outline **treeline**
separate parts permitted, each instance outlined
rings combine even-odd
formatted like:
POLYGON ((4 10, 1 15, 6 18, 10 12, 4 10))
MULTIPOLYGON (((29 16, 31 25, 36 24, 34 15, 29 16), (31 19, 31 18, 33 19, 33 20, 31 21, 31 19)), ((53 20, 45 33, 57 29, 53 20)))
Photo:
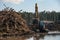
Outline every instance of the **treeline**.
MULTIPOLYGON (((53 12, 47 11, 41 11, 43 12, 39 12, 39 19, 42 21, 47 21, 45 20, 50 21, 59 21, 60 19, 60 12, 52 11, 53 12)), ((35 17, 35 13, 31 12, 25 12, 27 11, 20 12, 23 10, 21 10, 17 13, 19 14, 23 17, 22 18, 26 20, 27 24, 28 24, 32 23, 32 19, 35 17)), ((15 11, 16 12, 14 9, 10 8, 4 8, 3 11, 15 11)))
MULTIPOLYGON (((60 12, 52 11, 51 13, 50 11, 42 11, 42 12, 39 12, 39 19, 40 19, 40 21, 55 21, 54 26, 55 27, 60 30, 60 25, 58 24, 58 22, 60 23, 60 12), (57 21, 59 21, 57 22, 57 21), (56 23, 57 22, 57 23, 56 23)), ((30 25, 32 22, 34 17, 35 18, 35 13, 32 12, 25 12, 25 11, 21 12, 22 10, 20 10, 19 12, 16 12, 15 10, 12 9, 6 9, 1 11, 10 11, 8 12, 9 14, 10 12, 15 12, 18 14, 24 19, 26 20, 27 25, 30 25)), ((15 15, 16 16, 16 15, 15 15)), ((20 21, 20 20, 19 20, 20 21)))
MULTIPOLYGON (((41 11, 43 12, 39 12, 39 19, 42 21, 47 21, 45 20, 50 21, 59 21, 60 19, 60 12, 51 11, 53 12, 45 11, 41 11)), ((32 19, 35 17, 35 13, 29 12, 20 12, 20 11, 17 13, 21 14, 22 18, 24 18, 26 20, 27 24, 28 24, 32 23, 32 19)))

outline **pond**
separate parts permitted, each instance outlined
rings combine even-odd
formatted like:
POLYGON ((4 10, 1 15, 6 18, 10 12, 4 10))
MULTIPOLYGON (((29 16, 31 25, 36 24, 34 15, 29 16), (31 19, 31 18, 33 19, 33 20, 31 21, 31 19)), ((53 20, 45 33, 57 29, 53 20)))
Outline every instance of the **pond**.
POLYGON ((46 35, 44 38, 44 40, 60 40, 60 35, 46 35))
MULTIPOLYGON (((35 39, 38 40, 60 40, 60 34, 53 34, 55 35, 51 34, 49 35, 40 36, 39 39, 35 39)), ((34 39, 36 38, 32 37, 28 39, 25 40, 36 40, 34 39)))
MULTIPOLYGON (((45 36, 39 39, 40 40, 60 40, 60 35, 45 35, 45 36)), ((34 37, 30 37, 32 38, 26 39, 27 40, 34 40, 34 37)))

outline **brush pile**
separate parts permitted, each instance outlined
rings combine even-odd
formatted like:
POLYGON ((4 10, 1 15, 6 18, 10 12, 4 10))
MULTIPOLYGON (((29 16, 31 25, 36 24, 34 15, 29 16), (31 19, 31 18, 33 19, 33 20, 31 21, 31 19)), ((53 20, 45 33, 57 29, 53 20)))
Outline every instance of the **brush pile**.
POLYGON ((22 34, 30 31, 26 24, 26 22, 21 16, 21 15, 14 11, 0 11, 0 33, 17 33, 22 34))

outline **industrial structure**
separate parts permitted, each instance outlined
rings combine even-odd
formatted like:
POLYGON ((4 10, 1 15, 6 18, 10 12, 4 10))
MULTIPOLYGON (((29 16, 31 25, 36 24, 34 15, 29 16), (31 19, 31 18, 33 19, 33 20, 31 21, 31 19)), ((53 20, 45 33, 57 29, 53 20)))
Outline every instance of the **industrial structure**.
POLYGON ((35 5, 35 18, 38 18, 38 6, 36 2, 35 5))

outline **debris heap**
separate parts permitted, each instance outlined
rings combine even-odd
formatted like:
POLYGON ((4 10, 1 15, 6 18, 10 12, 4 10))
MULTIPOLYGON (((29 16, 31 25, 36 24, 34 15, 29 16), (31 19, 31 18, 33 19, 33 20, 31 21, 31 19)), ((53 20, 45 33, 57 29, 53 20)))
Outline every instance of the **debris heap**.
POLYGON ((21 15, 14 11, 0 11, 0 33, 17 33, 21 34, 27 32, 29 32, 30 31, 26 24, 26 22, 21 16, 21 15))

